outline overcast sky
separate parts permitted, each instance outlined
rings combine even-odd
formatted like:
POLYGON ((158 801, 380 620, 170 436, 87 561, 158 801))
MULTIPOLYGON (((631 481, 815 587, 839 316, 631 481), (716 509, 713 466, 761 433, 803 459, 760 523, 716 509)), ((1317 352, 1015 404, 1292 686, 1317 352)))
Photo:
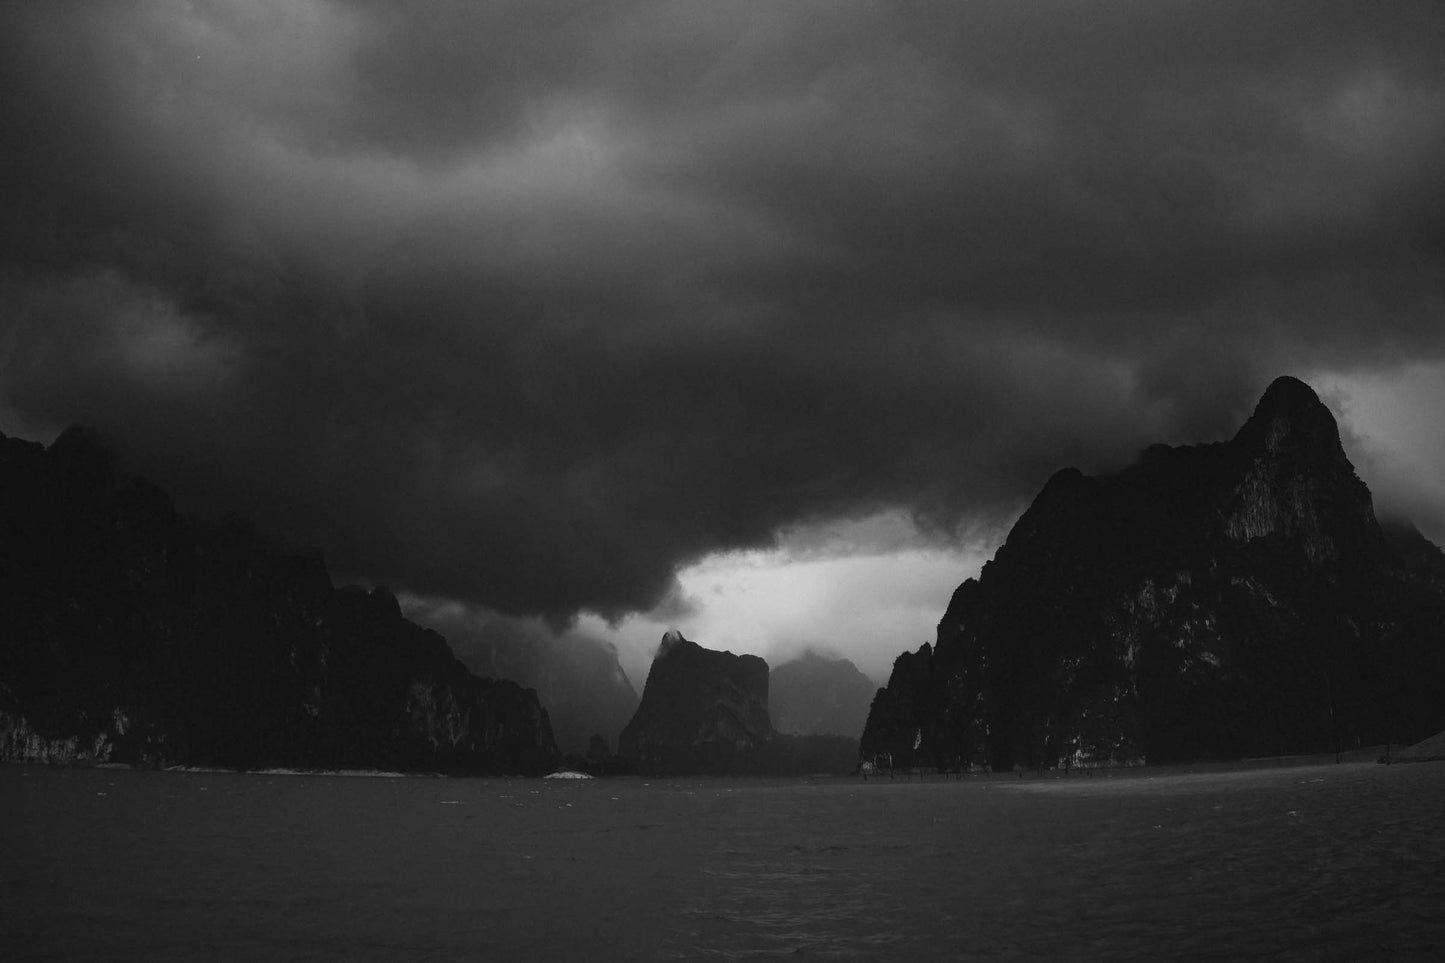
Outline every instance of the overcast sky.
POLYGON ((299 543, 323 547, 338 577, 387 584, 411 598, 461 600, 487 612, 544 616, 631 644, 672 623, 703 643, 769 653, 808 643, 851 652, 876 676, 899 650, 929 638, 954 584, 974 570, 1053 469, 1119 467, 1147 444, 1228 438, 1275 374, 1304 376, 1341 416, 1352 456, 1381 501, 1408 511, 1437 542, 1445 536, 1445 291, 1445 4, 1426 3, 594 3, 55 2, 0 6, 0 431, 47 440, 72 421, 94 425, 193 512, 241 511, 299 543))

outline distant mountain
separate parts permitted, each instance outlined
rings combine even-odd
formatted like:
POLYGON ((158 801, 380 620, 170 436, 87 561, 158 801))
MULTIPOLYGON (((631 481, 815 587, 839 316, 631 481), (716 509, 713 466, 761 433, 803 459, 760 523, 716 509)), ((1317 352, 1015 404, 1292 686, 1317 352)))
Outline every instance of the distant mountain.
POLYGON ((477 675, 507 678, 536 690, 549 715, 558 744, 564 751, 580 753, 587 749, 592 736, 601 735, 611 748, 616 746, 619 734, 639 706, 639 696, 619 662, 616 648, 609 642, 583 637, 555 638, 541 631, 528 632, 506 620, 497 620, 479 627, 463 624, 452 625, 428 620, 449 639, 458 658, 477 675))
POLYGON ((735 772, 753 770, 758 752, 776 736, 768 714, 768 665, 762 658, 703 648, 674 630, 665 634, 649 671, 639 708, 621 733, 618 754, 645 772, 735 772))
POLYGON ((894 765, 1009 767, 1184 760, 1314 751, 1416 739, 1445 727, 1445 556, 1409 526, 1380 527, 1367 489, 1343 452, 1334 418, 1307 384, 1283 377, 1269 386, 1252 415, 1231 441, 1188 447, 1152 446, 1130 469, 1095 478, 1067 468, 1051 478, 978 578, 961 584, 938 627, 937 643, 898 657, 888 684, 874 699, 860 747, 864 757, 889 756, 894 765))
POLYGON ((766 662, 758 657, 708 649, 671 630, 663 638, 648 675, 639 708, 620 736, 618 754, 625 766, 647 774, 778 775, 852 771, 857 763, 857 741, 848 737, 783 735, 776 732, 768 714, 769 670, 766 662))
POLYGON ((84 429, 68 429, 49 448, 0 435, 0 761, 104 761, 244 767, 371 768, 469 773, 545 771, 558 757, 549 722, 534 693, 507 681, 476 678, 453 656, 442 636, 408 622, 386 590, 335 589, 320 558, 273 551, 242 523, 207 525, 181 517, 161 489, 117 469, 115 455, 84 429))
POLYGON ((861 734, 868 714, 870 703, 877 689, 876 685, 847 658, 831 658, 809 651, 799 658, 773 667, 770 674, 769 709, 774 726, 781 732, 799 734, 837 734, 855 738, 861 734))

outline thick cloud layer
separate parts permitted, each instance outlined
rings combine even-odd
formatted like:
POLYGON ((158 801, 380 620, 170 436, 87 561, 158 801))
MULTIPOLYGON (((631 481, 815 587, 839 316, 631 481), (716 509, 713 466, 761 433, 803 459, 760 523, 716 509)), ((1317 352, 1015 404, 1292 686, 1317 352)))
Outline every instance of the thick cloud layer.
POLYGON ((713 550, 767 544, 781 526, 902 509, 943 531, 1006 517, 1060 464, 1107 469, 1151 441, 1189 442, 1227 436, 1274 374, 1381 377, 1399 365, 1445 359, 1445 10, 1437 4, 945 4, 546 4, 249 2, 9 5, 0 12, 0 184, 0 412, 23 426, 91 423, 198 511, 241 511, 326 552, 341 573, 520 615, 649 609, 674 589, 677 566, 713 550))

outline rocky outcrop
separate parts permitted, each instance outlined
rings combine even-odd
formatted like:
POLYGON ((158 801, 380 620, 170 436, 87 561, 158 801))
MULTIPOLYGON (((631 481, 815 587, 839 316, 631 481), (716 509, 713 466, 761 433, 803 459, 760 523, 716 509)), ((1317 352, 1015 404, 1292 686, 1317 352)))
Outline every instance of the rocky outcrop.
POLYGON ((672 629, 663 638, 649 672, 639 708, 622 733, 612 769, 654 775, 788 775, 849 773, 857 768, 858 744, 854 737, 827 734, 791 735, 776 733, 769 716, 769 672, 767 663, 759 657, 703 648, 672 629))
POLYGON ((762 658, 703 648, 674 630, 665 634, 649 671, 639 708, 620 735, 618 755, 641 772, 659 774, 760 772, 763 749, 777 737, 768 714, 768 665, 762 658))
POLYGON ((890 682, 874 699, 860 748, 865 759, 883 755, 896 766, 987 767, 1098 765, 1315 751, 1416 738, 1445 726, 1445 556, 1412 530, 1377 523, 1368 490, 1347 459, 1332 415, 1307 384, 1283 377, 1269 386, 1252 416, 1231 441, 1188 447, 1152 446, 1127 470, 1095 478, 1067 468, 1051 478, 978 578, 960 585, 939 624, 936 644, 898 657, 890 682))
POLYGON ((856 738, 862 732, 876 685, 846 658, 831 658, 809 651, 800 657, 772 668, 769 681, 770 717, 779 732, 797 734, 835 734, 856 738))
POLYGON ((334 588, 319 557, 275 551, 243 523, 203 524, 180 517, 162 491, 117 469, 114 455, 84 430, 70 429, 49 447, 0 436, 0 758, 11 761, 79 761, 260 767, 421 769, 464 773, 548 771, 558 756, 548 720, 534 693, 510 682, 476 678, 453 656, 442 636, 404 620, 395 599, 384 589, 334 588))

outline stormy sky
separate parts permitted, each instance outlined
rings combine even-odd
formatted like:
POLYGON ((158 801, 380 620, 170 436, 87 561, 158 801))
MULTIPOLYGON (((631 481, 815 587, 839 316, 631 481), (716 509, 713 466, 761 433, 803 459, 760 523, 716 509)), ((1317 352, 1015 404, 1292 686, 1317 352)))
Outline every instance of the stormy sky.
POLYGON ((812 644, 860 654, 876 676, 898 650, 928 638, 954 584, 973 571, 1052 470, 1118 468, 1149 442, 1190 443, 1229 437, 1275 374, 1304 376, 1340 415, 1352 457, 1384 507, 1407 511, 1438 543, 1445 533, 1445 273, 1445 10, 1439 3, 689 3, 55 2, 0 7, 0 431, 46 440, 67 423, 91 424, 191 512, 242 512, 299 544, 323 547, 337 577, 391 585, 416 612, 447 601, 628 641, 675 622, 701 642, 763 652, 812 644))

